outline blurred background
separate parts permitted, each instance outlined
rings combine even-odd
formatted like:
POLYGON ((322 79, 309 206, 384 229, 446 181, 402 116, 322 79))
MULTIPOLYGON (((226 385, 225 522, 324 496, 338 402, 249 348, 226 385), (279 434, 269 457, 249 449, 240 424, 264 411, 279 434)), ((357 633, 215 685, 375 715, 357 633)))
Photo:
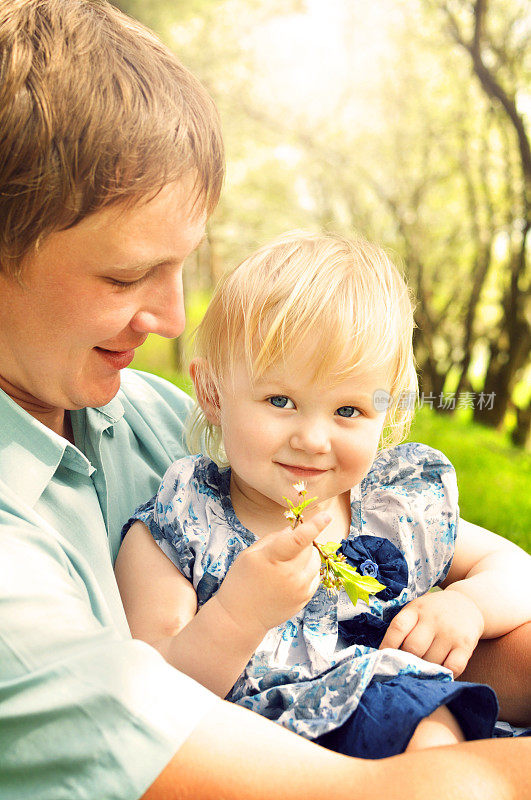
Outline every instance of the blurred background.
MULTIPOLYGON (((384 245, 406 274, 417 301, 415 349, 420 379, 420 406, 410 438, 443 450, 457 467, 463 516, 510 538, 531 551, 531 397, 529 273, 525 255, 530 224, 531 164, 529 121, 531 114, 531 14, 524 0, 248 0, 122 0, 114 4, 152 28, 205 84, 220 109, 227 151, 227 177, 220 205, 208 224, 207 238, 185 269, 188 335, 197 326, 218 276, 271 237, 289 229, 330 230, 352 235, 358 232, 384 245)), ((132 366, 161 374, 190 391, 187 375, 187 335, 173 342, 150 336, 132 366)))

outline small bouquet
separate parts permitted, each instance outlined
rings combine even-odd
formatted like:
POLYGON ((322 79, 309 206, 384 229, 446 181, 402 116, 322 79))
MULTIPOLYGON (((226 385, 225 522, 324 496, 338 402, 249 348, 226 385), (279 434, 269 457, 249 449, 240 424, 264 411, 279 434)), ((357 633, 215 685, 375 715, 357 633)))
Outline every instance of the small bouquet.
MULTIPOLYGON (((345 556, 337 552, 338 546, 336 542, 320 544, 314 541, 313 544, 319 553, 321 560, 321 567, 320 572, 321 582, 330 593, 337 593, 343 588, 355 606, 359 598, 369 603, 369 595, 373 595, 387 588, 374 577, 360 574, 355 567, 349 565, 345 556)), ((285 514, 293 529, 299 524, 303 522, 303 512, 305 508, 317 499, 317 497, 307 498, 306 484, 302 481, 293 485, 299 496, 299 503, 295 504, 285 496, 284 497, 289 507, 285 514)))

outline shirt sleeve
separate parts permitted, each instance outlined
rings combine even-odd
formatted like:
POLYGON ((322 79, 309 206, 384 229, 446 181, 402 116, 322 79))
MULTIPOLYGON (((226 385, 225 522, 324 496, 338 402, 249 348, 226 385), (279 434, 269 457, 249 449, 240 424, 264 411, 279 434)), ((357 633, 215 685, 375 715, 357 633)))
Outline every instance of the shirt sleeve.
POLYGON ((409 572, 408 589, 410 596, 418 596, 444 580, 450 568, 454 552, 459 515, 457 483, 454 468, 442 453, 422 444, 408 443, 391 449, 381 454, 362 485, 362 526, 364 532, 382 535, 398 547, 407 560, 409 572))
POLYGON ((219 701, 214 695, 167 664, 154 649, 119 632, 111 623, 106 624, 105 600, 95 580, 90 590, 89 565, 73 561, 67 546, 50 526, 35 524, 3 509, 0 513, 0 732, 0 783, 2 800, 47 800, 100 798, 135 800, 148 788, 198 723, 219 701))
MULTIPOLYGON (((146 525, 158 546, 179 570, 194 586, 196 590, 203 573, 203 563, 210 538, 210 524, 203 505, 199 500, 200 491, 195 472, 200 457, 190 456, 174 462, 165 473, 157 492, 152 498, 138 508, 122 529, 122 538, 135 520, 140 520, 146 525)), ((202 488, 203 496, 208 489, 202 488)))

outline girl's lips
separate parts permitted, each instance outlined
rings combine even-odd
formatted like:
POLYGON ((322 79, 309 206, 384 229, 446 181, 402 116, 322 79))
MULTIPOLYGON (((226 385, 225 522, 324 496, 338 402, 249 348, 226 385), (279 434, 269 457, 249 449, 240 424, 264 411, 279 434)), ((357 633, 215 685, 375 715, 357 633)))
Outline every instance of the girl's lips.
POLYGON ((133 360, 135 351, 132 349, 125 351, 116 351, 108 350, 98 347, 93 348, 106 362, 110 366, 114 369, 119 370, 127 367, 131 362, 133 360))
POLYGON ((322 474, 328 470, 303 467, 285 464, 279 462, 280 466, 290 472, 290 473, 299 477, 308 477, 317 476, 322 474))

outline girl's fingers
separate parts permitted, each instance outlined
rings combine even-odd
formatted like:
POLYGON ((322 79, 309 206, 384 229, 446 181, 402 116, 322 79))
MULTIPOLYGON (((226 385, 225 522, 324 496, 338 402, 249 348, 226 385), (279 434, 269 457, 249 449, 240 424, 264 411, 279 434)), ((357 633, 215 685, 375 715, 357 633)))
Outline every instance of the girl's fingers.
POLYGON ((405 639, 414 628, 418 621, 418 612, 413 608, 406 606, 392 621, 389 626, 379 649, 390 648, 398 649, 402 644, 405 639))
POLYGON ((435 637, 435 633, 432 627, 419 622, 404 640, 401 645, 400 649, 417 656, 425 659, 425 655, 431 646, 435 637))
POLYGON ((470 657, 471 653, 462 648, 456 647, 448 655, 443 664, 443 666, 451 670, 456 678, 464 671, 470 657))
POLYGON ((440 637, 436 637, 432 643, 432 644, 423 657, 424 659, 433 663, 444 665, 446 660, 452 650, 450 642, 440 637))
POLYGON ((325 512, 321 512, 314 517, 311 521, 298 526, 294 529, 286 529, 277 533, 270 535, 268 543, 269 557, 272 561, 287 561, 294 558, 314 541, 331 520, 330 515, 325 512))

